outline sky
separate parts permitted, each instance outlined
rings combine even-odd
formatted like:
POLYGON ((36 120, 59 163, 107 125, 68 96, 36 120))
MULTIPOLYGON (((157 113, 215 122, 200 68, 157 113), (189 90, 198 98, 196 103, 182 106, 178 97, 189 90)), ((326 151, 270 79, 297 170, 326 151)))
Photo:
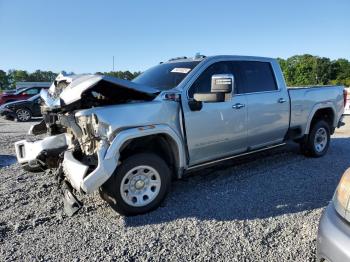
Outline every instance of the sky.
POLYGON ((350 0, 260 0, 230 1, 178 0, 174 1, 158 0, 99 1, 83 0, 70 1, 66 0, 0 0, 0 70, 19 69, 31 72, 38 69, 58 72, 62 70, 78 73, 90 73, 112 71, 114 55, 114 70, 142 71, 169 58, 181 56, 193 56, 199 52, 205 55, 250 55, 287 58, 293 55, 308 53, 333 59, 342 58, 350 59, 350 0))

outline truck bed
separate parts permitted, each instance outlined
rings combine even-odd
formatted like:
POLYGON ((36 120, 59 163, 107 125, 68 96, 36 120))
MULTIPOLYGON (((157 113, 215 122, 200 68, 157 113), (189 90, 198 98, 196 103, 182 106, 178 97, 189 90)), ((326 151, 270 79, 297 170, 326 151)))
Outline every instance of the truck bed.
POLYGON ((307 128, 307 124, 315 111, 320 108, 325 107, 331 107, 336 115, 335 116, 335 121, 338 121, 343 113, 343 86, 311 86, 307 87, 288 87, 288 92, 290 97, 291 105, 291 111, 290 128, 300 128, 303 134, 307 128))

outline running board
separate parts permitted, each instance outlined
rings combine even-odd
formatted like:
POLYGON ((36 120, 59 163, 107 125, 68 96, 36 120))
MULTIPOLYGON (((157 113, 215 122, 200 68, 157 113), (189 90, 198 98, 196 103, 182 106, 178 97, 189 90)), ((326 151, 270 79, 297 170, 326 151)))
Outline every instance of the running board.
POLYGON ((232 159, 247 155, 248 155, 259 152, 264 151, 275 148, 280 147, 286 145, 286 143, 283 143, 276 145, 262 148, 255 150, 228 157, 211 161, 195 165, 187 168, 186 171, 191 171, 191 170, 203 167, 217 163, 232 159))

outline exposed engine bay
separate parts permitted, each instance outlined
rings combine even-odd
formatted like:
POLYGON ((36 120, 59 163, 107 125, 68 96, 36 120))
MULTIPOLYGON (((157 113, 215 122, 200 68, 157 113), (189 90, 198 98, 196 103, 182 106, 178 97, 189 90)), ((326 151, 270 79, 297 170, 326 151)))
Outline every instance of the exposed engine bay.
POLYGON ((41 134, 46 132, 50 135, 56 135, 64 133, 71 135, 74 150, 88 157, 88 163, 95 164, 94 157, 93 157, 96 152, 96 147, 99 139, 98 135, 103 127, 99 124, 96 115, 88 116, 75 117, 75 111, 89 108, 102 106, 153 100, 159 94, 159 90, 149 87, 137 84, 129 81, 108 76, 98 75, 72 75, 60 74, 53 83, 49 90, 42 90, 41 96, 45 102, 41 107, 44 120, 40 124, 33 126, 30 132, 33 134, 41 134))

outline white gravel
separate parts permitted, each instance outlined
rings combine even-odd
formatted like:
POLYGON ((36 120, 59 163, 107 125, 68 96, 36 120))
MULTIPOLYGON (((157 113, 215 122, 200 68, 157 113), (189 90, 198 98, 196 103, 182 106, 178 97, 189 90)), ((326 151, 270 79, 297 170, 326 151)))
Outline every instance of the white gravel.
POLYGON ((149 214, 128 218, 121 217, 105 204, 97 194, 83 198, 84 208, 71 219, 63 214, 61 196, 54 178, 48 173, 31 174, 21 170, 17 163, 4 167, 14 161, 14 153, 13 142, 23 138, 31 123, 17 123, 0 119, 0 261, 77 261, 94 260, 131 261, 289 261, 314 261, 316 237, 319 218, 324 208, 330 200, 341 175, 350 165, 350 127, 344 127, 333 137, 329 151, 325 157, 317 159, 307 158, 299 154, 297 145, 292 144, 285 147, 251 156, 198 172, 183 180, 175 182, 167 199, 160 208, 149 214))

